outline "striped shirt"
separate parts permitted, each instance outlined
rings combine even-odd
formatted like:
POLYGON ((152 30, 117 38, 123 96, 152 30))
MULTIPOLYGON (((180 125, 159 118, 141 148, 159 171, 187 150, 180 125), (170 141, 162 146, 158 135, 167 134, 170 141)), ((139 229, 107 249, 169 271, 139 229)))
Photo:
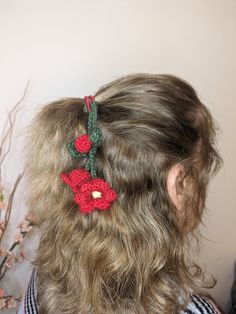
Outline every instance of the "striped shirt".
MULTIPOLYGON (((17 312, 17 314, 39 314, 38 309, 36 297, 37 293, 36 278, 36 269, 34 269, 23 301, 22 302, 17 312)), ((195 294, 193 294, 192 297, 191 302, 190 302, 185 310, 180 312, 180 314, 218 314, 222 313, 216 307, 213 303, 206 298, 195 294)))

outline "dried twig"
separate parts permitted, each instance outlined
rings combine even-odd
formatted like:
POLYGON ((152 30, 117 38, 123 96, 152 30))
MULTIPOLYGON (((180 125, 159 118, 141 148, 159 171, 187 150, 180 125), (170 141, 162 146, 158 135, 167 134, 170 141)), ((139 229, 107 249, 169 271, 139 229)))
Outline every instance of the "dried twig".
POLYGON ((4 235, 4 232, 6 230, 8 223, 10 219, 12 208, 13 201, 15 193, 20 182, 24 174, 24 172, 20 174, 19 174, 15 182, 11 193, 9 197, 8 202, 5 218, 5 230, 4 229, 3 233, 4 235))
POLYGON ((22 106, 20 107, 26 96, 29 86, 30 81, 28 80, 22 96, 21 98, 13 107, 8 113, 8 118, 4 126, 2 138, 0 144, 0 183, 1 185, 1 181, 2 165, 11 148, 13 130, 16 118, 18 111, 22 109, 22 106), (7 143, 9 145, 8 146, 4 152, 4 147, 7 143))

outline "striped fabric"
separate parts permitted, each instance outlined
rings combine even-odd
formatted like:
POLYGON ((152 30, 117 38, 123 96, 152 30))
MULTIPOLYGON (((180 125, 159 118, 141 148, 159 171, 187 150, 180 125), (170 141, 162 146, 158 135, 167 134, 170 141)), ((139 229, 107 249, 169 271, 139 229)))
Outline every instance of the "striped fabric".
POLYGON ((213 305, 204 298, 197 295, 193 295, 191 301, 185 310, 180 313, 183 314, 216 314, 220 313, 213 305))
MULTIPOLYGON (((38 314, 37 304, 36 297, 37 292, 36 279, 36 270, 34 269, 30 280, 28 288, 26 292, 24 300, 21 304, 18 310, 17 314, 38 314)), ((185 310, 180 312, 180 314, 218 314, 220 313, 214 305, 205 298, 197 295, 193 295, 191 301, 185 310)))
POLYGON ((30 281, 25 295, 24 299, 19 308, 17 314, 37 314, 39 313, 37 307, 36 295, 37 295, 36 276, 36 269, 34 269, 32 273, 30 281))

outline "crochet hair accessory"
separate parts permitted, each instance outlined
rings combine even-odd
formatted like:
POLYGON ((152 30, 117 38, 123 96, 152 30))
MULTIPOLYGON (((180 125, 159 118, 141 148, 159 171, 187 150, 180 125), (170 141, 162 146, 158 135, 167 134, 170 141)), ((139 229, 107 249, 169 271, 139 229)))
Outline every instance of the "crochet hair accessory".
POLYGON ((102 135, 101 131, 97 126, 97 105, 98 105, 93 96, 86 97, 84 98, 85 102, 84 110, 88 115, 88 133, 80 135, 76 138, 71 140, 68 145, 68 153, 74 158, 87 158, 85 169, 74 169, 68 173, 60 173, 61 180, 70 187, 75 194, 74 196, 74 200, 77 204, 81 213, 91 213, 97 209, 102 211, 110 209, 111 204, 118 198, 115 192, 103 178, 97 178, 96 170, 94 166, 97 149, 102 144, 102 135))

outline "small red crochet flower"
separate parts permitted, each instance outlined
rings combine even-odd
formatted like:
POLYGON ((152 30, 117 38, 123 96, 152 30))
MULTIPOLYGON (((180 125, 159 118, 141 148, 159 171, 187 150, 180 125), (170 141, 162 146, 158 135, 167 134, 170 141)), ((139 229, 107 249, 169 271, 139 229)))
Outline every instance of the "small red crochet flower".
POLYGON ((88 135, 87 134, 83 134, 78 137, 77 138, 74 143, 74 145, 77 151, 82 154, 87 153, 89 152, 92 146, 92 141, 90 140, 88 135))
POLYGON ((75 195, 75 201, 79 206, 81 212, 84 213, 90 213, 94 211, 96 209, 103 210, 107 210, 109 209, 112 202, 117 199, 116 193, 112 190, 107 182, 102 179, 98 178, 96 178, 82 184, 79 190, 75 195))
POLYGON ((65 183, 71 188, 73 192, 77 193, 82 184, 90 179, 91 179, 90 173, 87 170, 83 169, 75 169, 68 173, 61 173, 60 177, 64 182, 65 183))

